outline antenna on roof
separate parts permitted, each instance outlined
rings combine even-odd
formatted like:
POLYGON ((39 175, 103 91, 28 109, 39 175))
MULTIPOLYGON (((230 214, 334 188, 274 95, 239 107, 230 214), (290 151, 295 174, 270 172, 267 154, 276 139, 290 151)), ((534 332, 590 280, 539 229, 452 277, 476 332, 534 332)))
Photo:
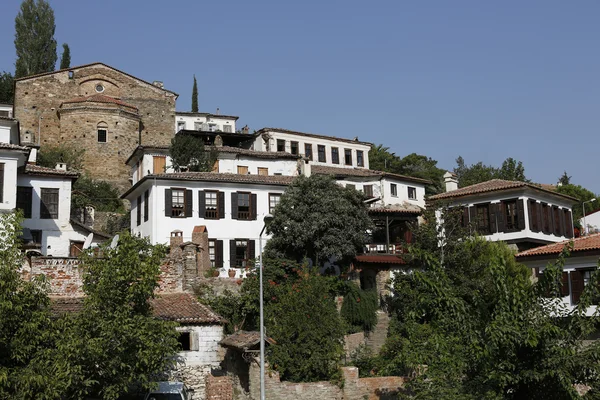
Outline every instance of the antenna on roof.
POLYGON ((93 238, 93 233, 90 233, 87 237, 82 248, 83 250, 90 248, 93 238))
POLYGON ((119 239, 119 235, 118 234, 114 236, 111 242, 110 247, 111 249, 115 249, 117 247, 119 239))

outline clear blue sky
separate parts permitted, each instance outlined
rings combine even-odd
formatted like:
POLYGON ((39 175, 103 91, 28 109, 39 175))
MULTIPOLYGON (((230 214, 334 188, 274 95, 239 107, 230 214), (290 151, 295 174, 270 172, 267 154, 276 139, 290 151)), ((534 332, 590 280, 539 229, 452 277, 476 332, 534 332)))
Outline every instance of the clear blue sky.
MULTIPOLYGON (((264 1, 50 0, 56 16, 56 40, 70 44, 73 65, 101 61, 146 80, 162 80, 167 88, 180 94, 177 110, 188 111, 191 103, 192 74, 198 77, 200 110, 240 115, 239 125, 257 129, 267 126, 352 138, 386 145, 400 157, 415 152, 437 159, 441 168, 453 169, 456 157, 462 155, 468 164, 477 162, 498 165, 509 156, 524 162, 527 176, 537 182, 555 183, 564 170, 574 177, 572 181, 599 193, 600 115, 600 2, 589 0, 570 2, 558 0, 482 2, 478 0, 468 1, 264 1)), ((2 0, 0 19, 0 70, 14 71, 14 22, 21 0, 2 0)))

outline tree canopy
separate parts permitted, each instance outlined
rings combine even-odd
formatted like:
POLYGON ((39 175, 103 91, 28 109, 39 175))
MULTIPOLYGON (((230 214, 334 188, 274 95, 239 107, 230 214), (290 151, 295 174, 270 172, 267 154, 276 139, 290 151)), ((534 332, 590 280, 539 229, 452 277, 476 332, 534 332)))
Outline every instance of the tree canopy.
POLYGON ((194 76, 193 81, 192 100, 191 111, 196 113, 199 111, 198 104, 198 92, 197 81, 195 75, 194 76))
POLYGON ((14 78, 12 74, 8 72, 4 71, 0 74, 0 103, 11 104, 13 103, 14 92, 14 78))
POLYGON ((20 10, 15 20, 15 38, 14 42, 17 56, 15 78, 19 78, 35 74, 54 71, 57 59, 56 42, 54 38, 55 26, 54 12, 47 1, 43 0, 24 0, 21 5, 20 10))
POLYGON ((468 166, 460 155, 456 160, 457 165, 454 169, 454 172, 457 176, 460 187, 464 187, 494 179, 499 179, 517 181, 529 182, 525 175, 525 170, 522 162, 509 157, 503 161, 502 166, 498 168, 491 165, 486 165, 481 162, 468 166))
POLYGON ((182 133, 178 133, 171 141, 171 145, 169 149, 172 161, 172 166, 176 171, 207 172, 211 171, 217 159, 217 149, 207 150, 201 138, 191 135, 182 133))
POLYGON ((573 197, 579 200, 578 202, 573 205, 572 209, 574 226, 581 228, 580 220, 583 216, 583 202, 587 202, 593 199, 597 201, 586 203, 586 215, 596 210, 600 209, 600 196, 595 194, 589 190, 579 185, 571 184, 570 183, 557 186, 556 191, 559 193, 573 197))

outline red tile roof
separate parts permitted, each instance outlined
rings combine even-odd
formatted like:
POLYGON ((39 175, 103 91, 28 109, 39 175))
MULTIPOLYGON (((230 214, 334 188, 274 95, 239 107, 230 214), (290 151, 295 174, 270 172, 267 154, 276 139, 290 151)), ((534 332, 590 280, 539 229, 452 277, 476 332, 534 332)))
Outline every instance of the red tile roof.
POLYGON ((573 246, 572 253, 594 250, 600 250, 600 233, 555 243, 527 250, 516 254, 516 258, 521 258, 534 256, 551 255, 558 255, 572 240, 573 246))
POLYGON ((363 254, 355 257, 355 260, 362 263, 368 263, 391 264, 395 264, 399 265, 406 264, 406 262, 401 256, 390 254, 363 254))
POLYGON ((400 180, 416 182, 426 184, 431 184, 431 181, 424 179, 408 176, 363 168, 352 168, 334 167, 318 165, 312 165, 311 169, 311 173, 314 174, 330 175, 342 177, 376 177, 374 178, 387 177, 394 178, 400 180))
POLYGON ((31 150, 27 147, 13 144, 8 143, 0 142, 0 149, 5 150, 15 150, 23 152, 28 152, 31 150))
POLYGON ((99 94, 95 94, 90 96, 83 96, 62 102, 62 104, 80 103, 90 102, 101 103, 108 103, 115 104, 137 110, 137 107, 124 102, 118 99, 108 96, 99 94))
POLYGON ((372 214, 375 213, 384 213, 388 214, 393 213, 401 213, 420 214, 424 211, 422 208, 416 205, 408 204, 404 203, 399 205, 391 205, 376 207, 368 208, 368 212, 372 214))
POLYGON ((36 175, 65 176, 63 177, 77 178, 79 177, 79 173, 72 171, 65 171, 59 170, 52 168, 43 167, 38 165, 32 164, 26 164, 24 170, 25 174, 36 175))
MULTIPOLYGON (((260 342, 260 332, 254 331, 238 331, 221 340, 220 344, 224 346, 231 347, 243 350, 247 350, 258 345, 260 342)), ((268 343, 273 344, 276 342, 271 338, 265 336, 265 342, 268 343)))
POLYGON ((554 191, 546 189, 538 185, 525 182, 496 179, 493 179, 488 181, 461 188, 429 197, 429 200, 437 200, 454 198, 467 196, 484 193, 507 190, 519 188, 529 188, 562 197, 572 201, 578 201, 577 199, 554 191))

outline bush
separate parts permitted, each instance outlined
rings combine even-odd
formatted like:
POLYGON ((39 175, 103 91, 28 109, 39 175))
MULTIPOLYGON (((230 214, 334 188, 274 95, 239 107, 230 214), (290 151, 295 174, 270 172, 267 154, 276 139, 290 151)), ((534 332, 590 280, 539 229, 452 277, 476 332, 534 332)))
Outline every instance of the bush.
POLYGON ((122 201, 120 198, 119 190, 109 182, 93 179, 87 175, 83 175, 73 184, 71 208, 75 209, 87 206, 93 206, 96 211, 105 212, 125 213, 125 209, 122 201))
POLYGON ((85 151, 81 149, 79 149, 67 144, 60 144, 55 146, 49 145, 43 147, 40 151, 37 157, 37 164, 44 167, 55 168, 58 163, 63 163, 67 164, 67 169, 71 171, 83 171, 83 155, 85 151))
POLYGON ((362 331, 371 331, 377 322, 378 298, 376 290, 363 290, 355 284, 351 283, 347 285, 349 290, 345 295, 341 310, 341 316, 348 325, 348 333, 354 333, 362 331))

